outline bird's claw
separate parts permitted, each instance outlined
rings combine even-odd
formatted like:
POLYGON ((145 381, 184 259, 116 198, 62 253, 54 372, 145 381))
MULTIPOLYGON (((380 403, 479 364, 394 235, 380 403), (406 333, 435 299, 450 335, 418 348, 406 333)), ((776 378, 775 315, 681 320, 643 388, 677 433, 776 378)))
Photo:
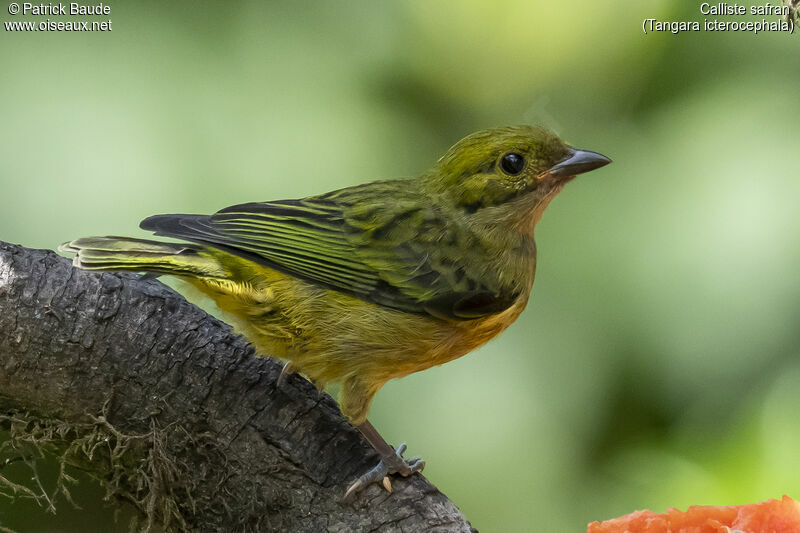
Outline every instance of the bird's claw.
POLYGON ((344 496, 345 501, 350 500, 353 496, 373 483, 381 483, 388 492, 392 493, 392 486, 389 476, 393 474, 399 474, 405 477, 409 476, 424 469, 425 463, 422 459, 418 458, 408 460, 402 457, 407 448, 405 444, 401 444, 394 454, 382 457, 379 463, 372 469, 361 476, 349 486, 344 496))
POLYGON ((288 375, 295 372, 295 369, 291 361, 285 362, 280 374, 277 380, 277 386, 280 387, 285 380, 288 375))

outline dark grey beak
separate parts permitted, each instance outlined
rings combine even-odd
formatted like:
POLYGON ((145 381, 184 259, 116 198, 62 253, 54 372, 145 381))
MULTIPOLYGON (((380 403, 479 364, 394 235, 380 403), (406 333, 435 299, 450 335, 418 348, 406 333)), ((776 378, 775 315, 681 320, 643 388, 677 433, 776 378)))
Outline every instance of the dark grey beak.
POLYGON ((572 176, 590 171, 601 167, 611 163, 611 159, 601 154, 595 152, 583 150, 573 150, 572 155, 552 167, 549 171, 550 175, 561 176, 572 176))

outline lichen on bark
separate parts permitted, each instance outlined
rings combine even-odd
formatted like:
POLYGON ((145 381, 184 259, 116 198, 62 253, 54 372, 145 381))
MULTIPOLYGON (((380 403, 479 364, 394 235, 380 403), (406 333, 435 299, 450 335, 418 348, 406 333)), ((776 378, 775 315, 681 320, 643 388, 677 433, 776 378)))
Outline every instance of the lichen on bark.
POLYGON ((466 532, 473 531, 456 507, 421 475, 395 481, 392 495, 373 486, 348 506, 340 500, 347 484, 377 461, 376 455, 342 416, 332 399, 298 376, 291 376, 280 386, 275 385, 281 366, 270 358, 257 357, 245 340, 156 280, 128 274, 93 274, 74 269, 68 260, 49 252, 0 243, 0 430, 9 435, 0 445, 2 459, 27 462, 34 472, 32 484, 23 486, 0 477, 0 496, 39 498, 45 508, 70 501, 71 468, 88 472, 102 484, 110 501, 130 504, 141 516, 136 528, 184 531, 399 531, 466 532), (57 457, 62 472, 50 488, 36 483, 36 462, 44 453, 57 457))

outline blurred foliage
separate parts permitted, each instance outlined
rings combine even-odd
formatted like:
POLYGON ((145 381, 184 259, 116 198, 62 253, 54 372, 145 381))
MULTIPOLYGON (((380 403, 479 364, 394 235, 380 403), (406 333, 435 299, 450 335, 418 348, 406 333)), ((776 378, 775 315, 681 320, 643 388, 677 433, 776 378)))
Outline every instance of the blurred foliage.
MULTIPOLYGON (((800 419, 800 245, 797 96, 800 74, 797 36, 785 34, 713 33, 641 34, 643 18, 699 19, 698 4, 664 0, 642 3, 602 0, 586 5, 523 1, 250 2, 143 2, 112 3, 112 33, 0 33, 0 239, 49 249, 68 239, 91 234, 143 235, 136 223, 147 215, 164 212, 209 212, 237 202, 298 197, 377 178, 415 175, 431 164, 450 144, 471 131, 502 124, 544 123, 576 145, 611 155, 615 164, 574 181, 549 208, 537 231, 540 259, 532 304, 515 326, 488 346, 453 363, 388 384, 373 404, 372 420, 391 442, 405 441, 429 462, 425 474, 460 506, 475 527, 487 531, 581 531, 590 520, 609 518, 637 509, 749 503, 788 494, 800 499, 800 419)), ((84 511, 72 511, 63 501, 54 519, 23 503, 0 502, 0 525, 24 531, 87 531, 86 515, 96 531, 109 531, 112 513, 100 501, 101 491, 85 481, 74 492, 84 511)))

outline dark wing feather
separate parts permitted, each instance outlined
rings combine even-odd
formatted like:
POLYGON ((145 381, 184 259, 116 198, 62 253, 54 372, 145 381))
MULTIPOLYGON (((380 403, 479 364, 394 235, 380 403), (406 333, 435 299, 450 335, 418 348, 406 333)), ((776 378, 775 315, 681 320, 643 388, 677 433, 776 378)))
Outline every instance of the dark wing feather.
POLYGON ((306 199, 244 204, 228 207, 212 215, 157 215, 144 220, 140 226, 157 234, 209 245, 297 277, 389 308, 447 319, 470 319, 497 313, 512 305, 520 293, 483 279, 474 268, 459 264, 459 246, 476 246, 469 233, 457 228, 444 217, 410 190, 397 189, 396 182, 376 182, 306 199), (374 198, 385 198, 384 203, 375 202, 374 198), (358 201, 368 196, 372 202, 358 201))

